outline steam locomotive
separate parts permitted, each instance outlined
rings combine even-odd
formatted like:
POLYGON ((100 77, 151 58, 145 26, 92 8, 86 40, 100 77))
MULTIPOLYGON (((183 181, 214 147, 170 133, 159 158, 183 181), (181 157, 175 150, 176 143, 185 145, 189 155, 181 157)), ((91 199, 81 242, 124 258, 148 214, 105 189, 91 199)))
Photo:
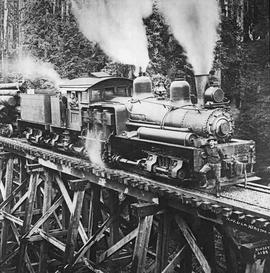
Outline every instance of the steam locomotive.
POLYGON ((186 181, 194 181, 204 163, 203 148, 210 137, 215 137, 218 141, 218 145, 225 157, 222 162, 221 179, 222 185, 243 181, 254 174, 253 168, 255 163, 255 145, 253 141, 236 139, 232 138, 234 128, 232 115, 228 105, 224 100, 224 94, 221 88, 215 84, 209 84, 208 75, 201 75, 195 76, 197 99, 195 104, 191 99, 191 88, 188 82, 182 79, 176 80, 171 83, 168 97, 153 94, 151 80, 145 75, 141 75, 133 81, 125 78, 119 78, 95 72, 91 77, 72 80, 62 85, 60 94, 21 94, 21 117, 18 121, 18 131, 23 134, 31 143, 82 156, 99 152, 101 161, 111 166, 126 169, 150 176, 153 176, 179 183, 186 181))

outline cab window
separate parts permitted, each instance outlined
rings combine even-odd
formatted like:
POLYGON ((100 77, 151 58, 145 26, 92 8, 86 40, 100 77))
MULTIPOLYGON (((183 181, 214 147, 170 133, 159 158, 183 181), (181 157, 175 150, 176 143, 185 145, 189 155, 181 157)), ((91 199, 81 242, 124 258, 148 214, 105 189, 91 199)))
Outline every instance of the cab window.
POLYGON ((89 103, 88 96, 88 91, 84 92, 81 92, 81 102, 84 103, 89 103))
POLYGON ((102 100, 101 91, 99 90, 92 90, 90 93, 90 102, 95 102, 100 101, 102 100))
POLYGON ((125 97, 129 95, 128 93, 128 89, 125 87, 117 87, 116 90, 116 94, 114 95, 118 96, 125 97))
POLYGON ((72 92, 68 92, 68 104, 71 109, 74 109, 78 107, 79 105, 78 97, 78 93, 74 91, 70 91, 72 92))
POLYGON ((114 92, 114 88, 105 88, 104 91, 104 98, 105 100, 109 100, 115 97, 114 92))

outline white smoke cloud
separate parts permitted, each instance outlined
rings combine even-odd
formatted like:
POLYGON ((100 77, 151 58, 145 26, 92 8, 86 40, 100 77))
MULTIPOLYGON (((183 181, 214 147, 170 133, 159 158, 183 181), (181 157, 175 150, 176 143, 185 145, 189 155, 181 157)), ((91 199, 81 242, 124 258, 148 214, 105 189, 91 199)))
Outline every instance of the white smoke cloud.
POLYGON ((140 66, 145 70, 149 61, 146 32, 142 19, 151 15, 152 11, 152 0, 72 0, 72 10, 79 24, 80 29, 85 36, 91 41, 97 42, 101 47, 105 53, 118 62, 140 66))
POLYGON ((218 0, 159 0, 159 8, 166 21, 170 26, 175 37, 178 41, 185 49, 188 60, 193 67, 195 74, 203 74, 207 73, 211 70, 214 58, 214 50, 217 39, 217 29, 219 22, 219 17, 218 0))
POLYGON ((27 55, 23 57, 13 61, 10 65, 10 68, 13 72, 21 74, 24 78, 25 79, 32 80, 40 79, 40 78, 49 80, 57 85, 61 84, 61 79, 59 74, 55 71, 53 64, 36 59, 36 58, 29 55, 27 55))
POLYGON ((85 147, 87 151, 88 156, 91 162, 98 165, 103 167, 105 166, 102 159, 102 148, 101 137, 101 133, 95 133, 91 131, 91 132, 88 131, 85 144, 85 147))

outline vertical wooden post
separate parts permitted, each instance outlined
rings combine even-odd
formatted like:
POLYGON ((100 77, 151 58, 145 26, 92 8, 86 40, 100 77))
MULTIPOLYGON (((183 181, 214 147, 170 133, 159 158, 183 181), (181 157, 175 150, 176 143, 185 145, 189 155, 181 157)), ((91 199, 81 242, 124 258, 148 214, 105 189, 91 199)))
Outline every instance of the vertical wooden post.
POLYGON ((109 203, 110 215, 114 217, 114 220, 110 228, 109 245, 109 247, 111 247, 116 243, 119 241, 119 202, 118 193, 114 191, 109 191, 109 203))
MULTIPOLYGON (((89 190, 90 196, 89 211, 88 234, 88 238, 89 238, 94 234, 95 234, 98 229, 98 224, 100 209, 100 190, 99 186, 95 185, 92 185, 90 191, 89 190)), ((92 260, 90 261, 96 262, 96 247, 95 245, 91 247, 87 253, 87 257, 92 260)))
MULTIPOLYGON (((26 168, 25 170, 26 163, 26 159, 24 157, 20 157, 19 160, 19 183, 22 184, 26 178, 27 177, 26 168)), ((25 204, 22 204, 19 208, 20 211, 24 211, 25 209, 25 204)), ((21 197, 22 197, 26 190, 26 188, 24 191, 20 192, 18 196, 21 197)))
POLYGON ((202 234, 202 238, 206 239, 205 240, 203 245, 204 251, 205 256, 211 268, 212 272, 216 272, 216 262, 215 243, 214 226, 212 223, 204 221, 204 225, 202 225, 202 232, 204 229, 204 234, 202 234))
POLYGON ((169 230, 171 221, 171 217, 167 211, 164 214, 160 215, 160 219, 158 227, 158 232, 156 258, 156 268, 155 273, 161 273, 167 264, 168 260, 168 244, 169 230))
MULTIPOLYGON (((50 170, 46 170, 45 175, 46 177, 44 183, 43 203, 43 204, 42 214, 44 215, 49 208, 50 208, 52 200, 52 182, 53 176, 50 170)), ((44 242, 41 243, 40 250, 39 269, 39 273, 46 273, 47 271, 48 248, 48 243, 44 241, 44 242)), ((43 230, 46 232, 50 231, 49 230, 49 223, 47 220, 43 225, 43 230)))
POLYGON ((149 215, 151 216, 140 217, 139 219, 138 234, 136 240, 135 245, 132 262, 131 272, 134 273, 143 273, 145 270, 145 263, 147 254, 148 246, 151 230, 153 219, 153 215, 149 215))
POLYGON ((89 193, 88 195, 86 191, 85 193, 84 200, 83 202, 82 209, 81 217, 82 215, 81 219, 82 225, 86 228, 88 227, 89 215, 89 208, 90 202, 89 193))
MULTIPOLYGON (((11 194, 12 190, 13 178, 14 158, 14 156, 12 155, 8 158, 6 170, 5 189, 5 198, 9 196, 11 194)), ((0 247, 0 260, 2 260, 4 259, 6 254, 6 250, 9 233, 9 224, 7 220, 4 220, 3 222, 2 229, 0 247)), ((10 203, 5 206, 4 211, 8 212, 9 213, 11 208, 11 204, 10 203)))
MULTIPOLYGON (((33 214, 34 208, 34 204, 36 193, 39 174, 39 172, 37 171, 32 171, 30 178, 28 193, 28 198, 26 206, 24 222, 23 221, 22 235, 26 234, 29 230, 31 225, 33 214)), ((19 253, 19 257, 18 262, 16 269, 16 273, 21 273, 26 272, 25 265, 25 256, 27 248, 27 240, 24 238, 21 242, 19 253)))
MULTIPOLYGON (((181 228, 180 229, 190 248, 197 259, 200 265, 205 273, 211 273, 211 269, 208 263, 198 245, 193 234, 188 226, 184 220, 178 215, 175 218, 179 228, 181 228)), ((191 271, 186 271, 189 272, 191 271)))
POLYGON ((212 272, 216 272, 216 268, 215 247, 215 241, 214 230, 214 226, 211 222, 197 218, 195 221, 196 221, 196 228, 192 230, 195 234, 197 238, 198 244, 202 249, 203 253, 205 256, 211 268, 212 272))
POLYGON ((62 224, 63 230, 67 230, 69 226, 70 212, 68 207, 66 203, 64 202, 63 201, 62 208, 62 224))
POLYGON ((5 189, 2 179, 3 175, 4 160, 4 156, 0 155, 0 203, 6 198, 5 189))
POLYGON ((238 252, 236 244, 234 241, 232 232, 232 228, 231 228, 227 226, 222 226, 222 227, 217 225, 216 227, 222 236, 222 239, 225 256, 226 262, 227 272, 234 273, 238 273, 237 250, 238 252))
POLYGON ((70 225, 68 230, 66 247, 65 251, 64 260, 65 263, 70 264, 73 262, 74 252, 76 247, 78 231, 81 212, 84 196, 85 191, 81 191, 77 191, 74 193, 73 202, 73 210, 71 214, 70 225))

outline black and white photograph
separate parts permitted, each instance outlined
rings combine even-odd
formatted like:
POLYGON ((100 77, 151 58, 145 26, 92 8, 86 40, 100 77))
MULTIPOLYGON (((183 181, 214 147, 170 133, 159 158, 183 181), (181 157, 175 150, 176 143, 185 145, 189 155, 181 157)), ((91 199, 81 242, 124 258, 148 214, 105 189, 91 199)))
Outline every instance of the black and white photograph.
POLYGON ((270 20, 269 0, 0 0, 0 273, 270 273, 270 20))

